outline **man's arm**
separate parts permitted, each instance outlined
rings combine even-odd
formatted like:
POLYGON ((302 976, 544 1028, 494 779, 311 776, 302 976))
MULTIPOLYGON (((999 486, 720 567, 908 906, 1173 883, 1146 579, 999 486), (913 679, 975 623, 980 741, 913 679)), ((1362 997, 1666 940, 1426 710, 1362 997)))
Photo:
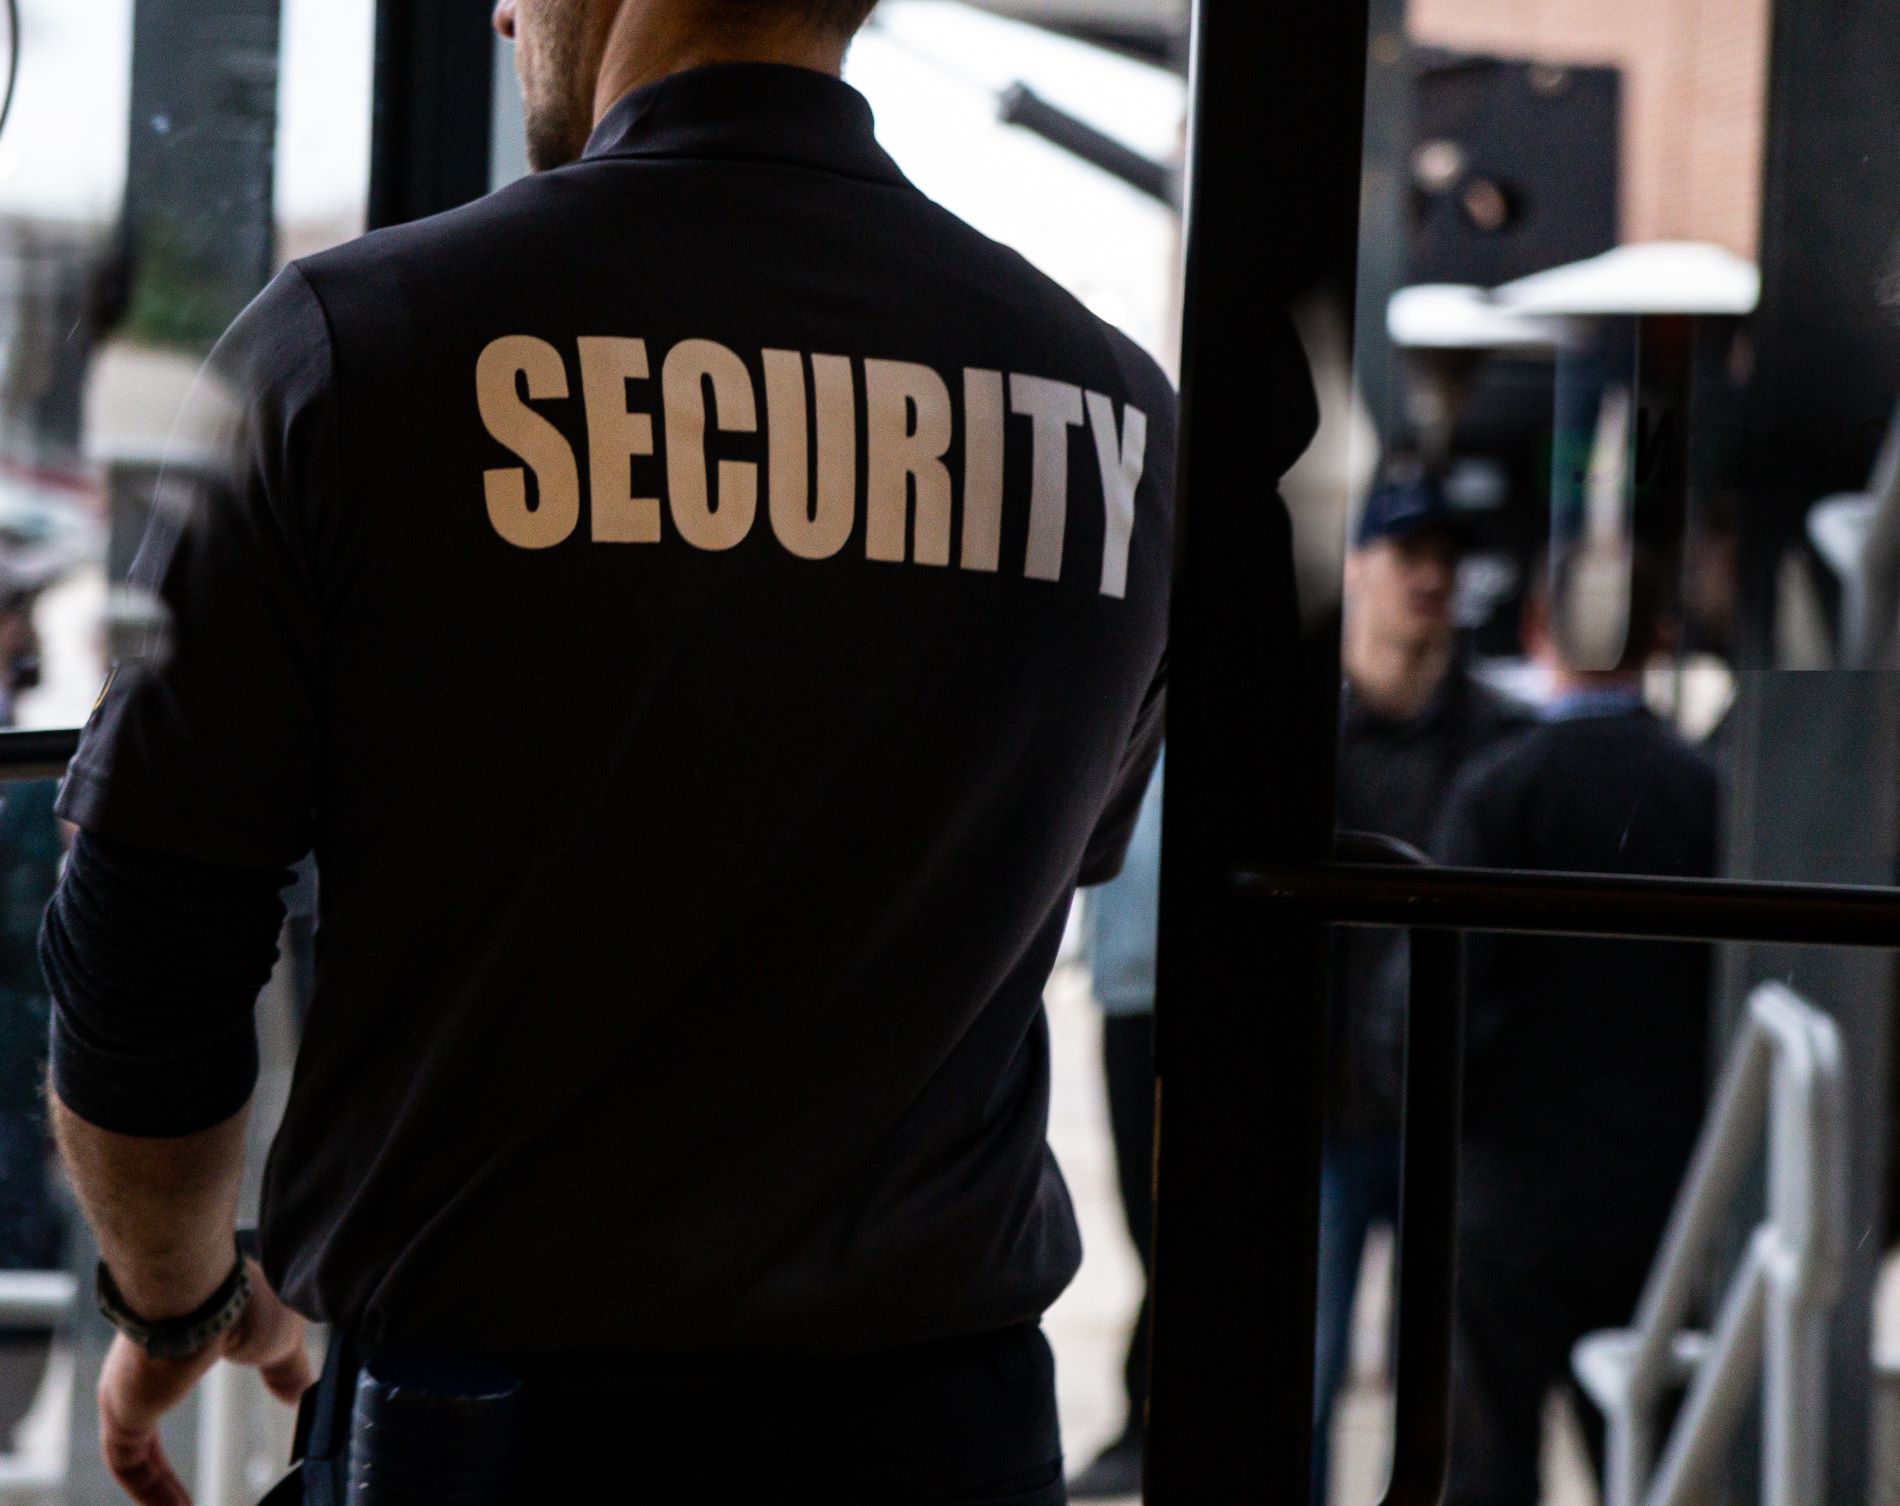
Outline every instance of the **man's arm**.
MULTIPOLYGON (((236 1257, 233 1231, 249 1108, 205 1131, 162 1140, 121 1135, 89 1124, 54 1096, 54 1123, 60 1152, 121 1297, 140 1318, 158 1320, 186 1315, 203 1306, 230 1275, 236 1257)), ((114 1340, 101 1375, 98 1396, 103 1457, 116 1479, 141 1506, 190 1506, 189 1494, 164 1453, 158 1430, 160 1421, 219 1359, 257 1367, 269 1391, 285 1402, 294 1402, 313 1380, 302 1319, 283 1306, 252 1263, 252 1298, 236 1324, 198 1353, 179 1360, 154 1359, 121 1334, 114 1340)))
MULTIPOLYGON (((192 1312, 207 1290, 241 1303, 243 1282, 217 1292, 237 1268, 232 1226, 245 1112, 258 1072, 253 1007, 274 962, 288 868, 311 849, 321 777, 325 600, 322 568, 339 477, 336 382, 327 315, 306 275, 293 264, 257 298, 214 349, 182 410, 130 583, 158 606, 164 631, 115 665, 62 784, 57 813, 79 829, 41 935, 41 964, 54 1005, 50 1068, 59 1138, 131 1328, 192 1312)), ((307 1378, 300 1328, 251 1266, 252 1300, 235 1325, 189 1359, 160 1359, 122 1335, 110 1354, 99 1392, 107 1457, 119 1479, 140 1502, 176 1506, 187 1498, 157 1446, 157 1421, 220 1356, 259 1365, 273 1390, 292 1398, 307 1378)), ((174 1325, 156 1346, 164 1353, 191 1339, 174 1325)))
POLYGON ((234 1262, 234 1229, 249 1107, 210 1129, 174 1138, 154 1139, 118 1134, 88 1123, 53 1094, 54 1128, 59 1151, 82 1209, 100 1247, 102 1258, 127 1305, 142 1318, 157 1320, 181 1316, 200 1308, 230 1275, 234 1262))
MULTIPOLYGON (((252 1006, 275 961, 282 872, 225 870, 103 841, 81 831, 41 932, 41 960, 55 1006, 50 1095, 59 1150, 121 1303, 146 1324, 182 1317, 204 1308, 231 1276, 237 1259, 234 1231, 256 1059, 252 1006)), ((256 1366, 275 1395, 293 1401, 311 1381, 300 1319, 283 1307, 253 1263, 250 1303, 232 1326, 189 1357, 160 1360, 121 1334, 109 1353, 99 1389, 102 1444, 112 1473, 135 1499, 150 1506, 183 1506, 189 1499, 159 1446, 158 1422, 220 1358, 256 1366)))

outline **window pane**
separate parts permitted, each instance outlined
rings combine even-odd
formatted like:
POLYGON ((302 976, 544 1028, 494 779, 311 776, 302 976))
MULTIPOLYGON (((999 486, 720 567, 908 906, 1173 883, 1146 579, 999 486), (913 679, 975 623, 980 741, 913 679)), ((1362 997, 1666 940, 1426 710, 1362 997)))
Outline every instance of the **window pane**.
MULTIPOLYGON (((1334 424, 1356 434, 1350 483, 1292 488, 1312 621, 1337 608, 1345 683, 1338 770, 1339 826, 1396 835, 1441 862, 1510 869, 1871 884, 1895 882, 1900 667, 1900 327, 1893 275, 1900 215, 1890 97, 1842 57, 1888 56, 1900 33, 1890 5, 1776 12, 1763 0, 1712 7, 1687 0, 1412 0, 1373 7, 1357 331, 1324 306, 1304 318, 1322 373, 1356 347, 1356 383, 1322 383, 1334 424)), ((1571 1374, 1569 1346, 1587 1330, 1627 1322, 1716 1078, 1763 983, 1789 983, 1830 1022, 1849 1067, 1847 1295, 1826 1310, 1834 1397, 1825 1473, 1802 1499, 1856 1499, 1868 1489, 1873 1281, 1888 1247, 1892 962, 1886 955, 1523 938, 1472 938, 1466 1205, 1467 1326, 1490 1366, 1460 1372, 1458 1499, 1534 1499, 1546 1393, 1571 1374)), ((1335 1336, 1359 1266, 1358 1233, 1390 1211, 1406 977, 1398 939, 1360 931, 1341 937, 1334 995, 1329 1251, 1335 1336)), ((1375 1499, 1383 1441, 1371 1370, 1334 1358, 1330 1375, 1344 1375, 1335 1502, 1375 1499)), ((1699 1267, 1694 1325, 1706 1328, 1764 1204, 1760 1177, 1743 1181, 1699 1267)), ((1541 1499, 1588 1501, 1589 1453, 1573 1451, 1541 1499)), ((1761 1469, 1743 1442, 1717 1460, 1745 1500, 1761 1469)))
POLYGON ((77 726, 97 694, 108 654, 135 650, 163 625, 124 583, 148 517, 159 465, 180 405, 209 346, 279 264, 360 233, 367 185, 373 0, 260 0, 220 6, 135 6, 131 0, 23 0, 19 90, 0 150, 0 723, 25 727, 77 726))

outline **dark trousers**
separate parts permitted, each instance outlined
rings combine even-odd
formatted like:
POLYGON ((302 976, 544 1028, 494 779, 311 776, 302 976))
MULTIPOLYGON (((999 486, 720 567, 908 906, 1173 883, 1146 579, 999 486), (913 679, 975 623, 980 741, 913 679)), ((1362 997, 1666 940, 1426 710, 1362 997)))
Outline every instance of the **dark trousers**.
MULTIPOLYGON (((1053 1358, 1039 1328, 1025 1326, 886 1354, 837 1360, 741 1360, 670 1362, 615 1356, 546 1356, 501 1363, 523 1383, 526 1404, 514 1490, 481 1499, 480 1506, 539 1506, 542 1502, 651 1503, 655 1506, 754 1506, 764 1501, 831 1506, 1066 1506, 1056 1411, 1053 1358)), ((271 1501, 342 1506, 349 1467, 347 1453, 354 1358, 337 1350, 307 1406, 308 1433, 301 1496, 291 1487, 271 1501)))
MULTIPOLYGON (((1153 1220, 1153 1163, 1155 1128, 1154 1016, 1146 1014, 1104 1016, 1103 1056, 1111 1130, 1123 1208, 1130 1236, 1146 1276, 1150 1270, 1153 1220)), ((1133 1434, 1141 1427, 1148 1395, 1150 1304, 1147 1285, 1126 1353, 1123 1376, 1128 1404, 1127 1432, 1133 1434)))
MULTIPOLYGON (((1452 1464, 1447 1506, 1535 1506, 1541 1498, 1539 1476, 1545 1405, 1554 1391, 1576 1396, 1570 1358, 1578 1340, 1595 1331, 1627 1327, 1634 1315, 1654 1245, 1646 1230, 1618 1252, 1548 1245, 1519 1233, 1461 1237, 1453 1389, 1452 1464)), ((1586 1400, 1576 1407, 1600 1478, 1603 1443, 1601 1418, 1586 1400)))
POLYGON ((1396 1134, 1341 1138, 1328 1143, 1322 1157, 1320 1238, 1316 1323, 1313 1474, 1313 1501, 1322 1506, 1329 1500, 1332 1422, 1337 1398, 1345 1380, 1349 1357, 1352 1312, 1367 1238, 1375 1224, 1395 1224, 1399 1197, 1399 1142, 1396 1134))

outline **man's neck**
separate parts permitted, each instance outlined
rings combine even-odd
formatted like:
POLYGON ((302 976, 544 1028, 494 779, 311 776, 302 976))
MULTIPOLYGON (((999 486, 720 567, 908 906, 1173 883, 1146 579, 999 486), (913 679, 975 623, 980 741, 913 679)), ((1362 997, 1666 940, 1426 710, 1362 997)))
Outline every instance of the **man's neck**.
POLYGON ((1393 720, 1406 720, 1424 709, 1451 668, 1452 644, 1448 639, 1407 642, 1382 639, 1366 631, 1349 630, 1345 642, 1345 672, 1357 699, 1374 714, 1393 720))
POLYGON ((611 25, 593 104, 596 124, 617 101, 629 93, 677 73, 715 64, 770 63, 801 67, 838 77, 841 73, 847 40, 790 20, 773 25, 717 28, 687 24, 677 9, 664 5, 623 5, 611 25))
POLYGON ((1586 695, 1621 695, 1642 696, 1643 679, 1640 671, 1623 672, 1579 671, 1552 665, 1548 668, 1550 693, 1553 700, 1586 695))

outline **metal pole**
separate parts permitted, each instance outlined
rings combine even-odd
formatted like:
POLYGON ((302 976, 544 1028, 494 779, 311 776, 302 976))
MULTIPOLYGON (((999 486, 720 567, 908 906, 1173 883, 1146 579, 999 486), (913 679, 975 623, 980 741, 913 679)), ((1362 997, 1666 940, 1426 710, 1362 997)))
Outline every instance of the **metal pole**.
POLYGON ((1778 984, 1760 987, 1751 1000, 1751 1019, 1777 1040, 1769 1145, 1769 1226, 1774 1234, 1765 1338, 1762 1502, 1767 1506, 1799 1506, 1826 1498, 1829 1315, 1842 1287, 1848 1210, 1845 1159, 1846 1144, 1844 1071, 1837 1028, 1778 984))
POLYGON ((1241 860, 1318 862, 1329 850, 1338 645, 1301 643, 1288 517, 1273 488, 1314 433, 1315 404, 1286 306, 1323 282, 1351 314, 1366 40, 1366 0, 1198 0, 1194 29, 1180 432, 1180 524, 1173 620, 1157 1026, 1159 1149, 1148 1499, 1163 1506, 1306 1502, 1309 1494, 1325 930, 1308 919, 1265 917, 1234 891, 1229 875, 1241 860))
POLYGON ((379 0, 377 12, 372 152, 368 221, 374 229, 453 209, 489 192, 495 46, 488 0, 379 0))
POLYGON ((198 1464, 194 1506, 240 1506, 244 1500, 247 1446, 244 1399, 240 1389, 238 1370, 227 1362, 217 1362, 203 1378, 198 1387, 198 1464))
POLYGON ((1672 1350, 1676 1333, 1683 1328, 1703 1276, 1702 1261, 1731 1216, 1734 1200, 1756 1156, 1757 1136, 1767 1108, 1772 1042, 1750 1016, 1730 1062, 1712 1112, 1685 1177, 1684 1192, 1670 1220, 1634 1320, 1638 1341, 1630 1362, 1628 1386, 1631 1407, 1640 1417, 1651 1418, 1660 1395, 1673 1378, 1672 1350))
POLYGON ((1722 1458, 1762 1369, 1763 1338, 1769 1281, 1767 1273, 1769 1230, 1759 1230, 1724 1302, 1710 1352, 1701 1367, 1672 1432, 1672 1440, 1647 1497, 1648 1506, 1690 1506, 1707 1487, 1718 1461, 1722 1458))
POLYGON ((1617 876, 1436 867, 1412 871, 1339 861, 1337 863, 1245 865, 1233 877, 1237 890, 1270 915, 1332 923, 1540 935, 1621 937, 1662 940, 1784 942, 1793 945, 1891 949, 1900 935, 1900 887, 1617 876))
POLYGON ((1452 1424, 1451 1386, 1456 1290, 1455 1282, 1464 1053, 1463 936, 1454 932, 1418 930, 1410 934, 1410 999, 1406 1029, 1401 1188, 1396 1272, 1394 1444, 1391 1476, 1380 1506, 1437 1506, 1444 1498, 1449 1471, 1452 1424))
POLYGON ((1666 1506, 1698 1498, 1724 1457, 1757 1372, 1761 1375, 1763 1414, 1762 1506, 1810 1506, 1826 1497, 1829 1320, 1842 1291, 1847 1237, 1847 1097, 1840 1034, 1833 1021, 1777 983, 1756 988, 1630 1331, 1595 1335, 1579 1346, 1575 1368, 1610 1421, 1605 1497, 1609 1506, 1666 1506), (1768 1121, 1768 1207, 1729 1286, 1712 1342, 1683 1332, 1697 1285, 1754 1156, 1764 1118, 1768 1121), (1665 1390, 1687 1370, 1694 1378, 1691 1393, 1673 1427, 1664 1459, 1651 1476, 1657 1415, 1665 1390))

